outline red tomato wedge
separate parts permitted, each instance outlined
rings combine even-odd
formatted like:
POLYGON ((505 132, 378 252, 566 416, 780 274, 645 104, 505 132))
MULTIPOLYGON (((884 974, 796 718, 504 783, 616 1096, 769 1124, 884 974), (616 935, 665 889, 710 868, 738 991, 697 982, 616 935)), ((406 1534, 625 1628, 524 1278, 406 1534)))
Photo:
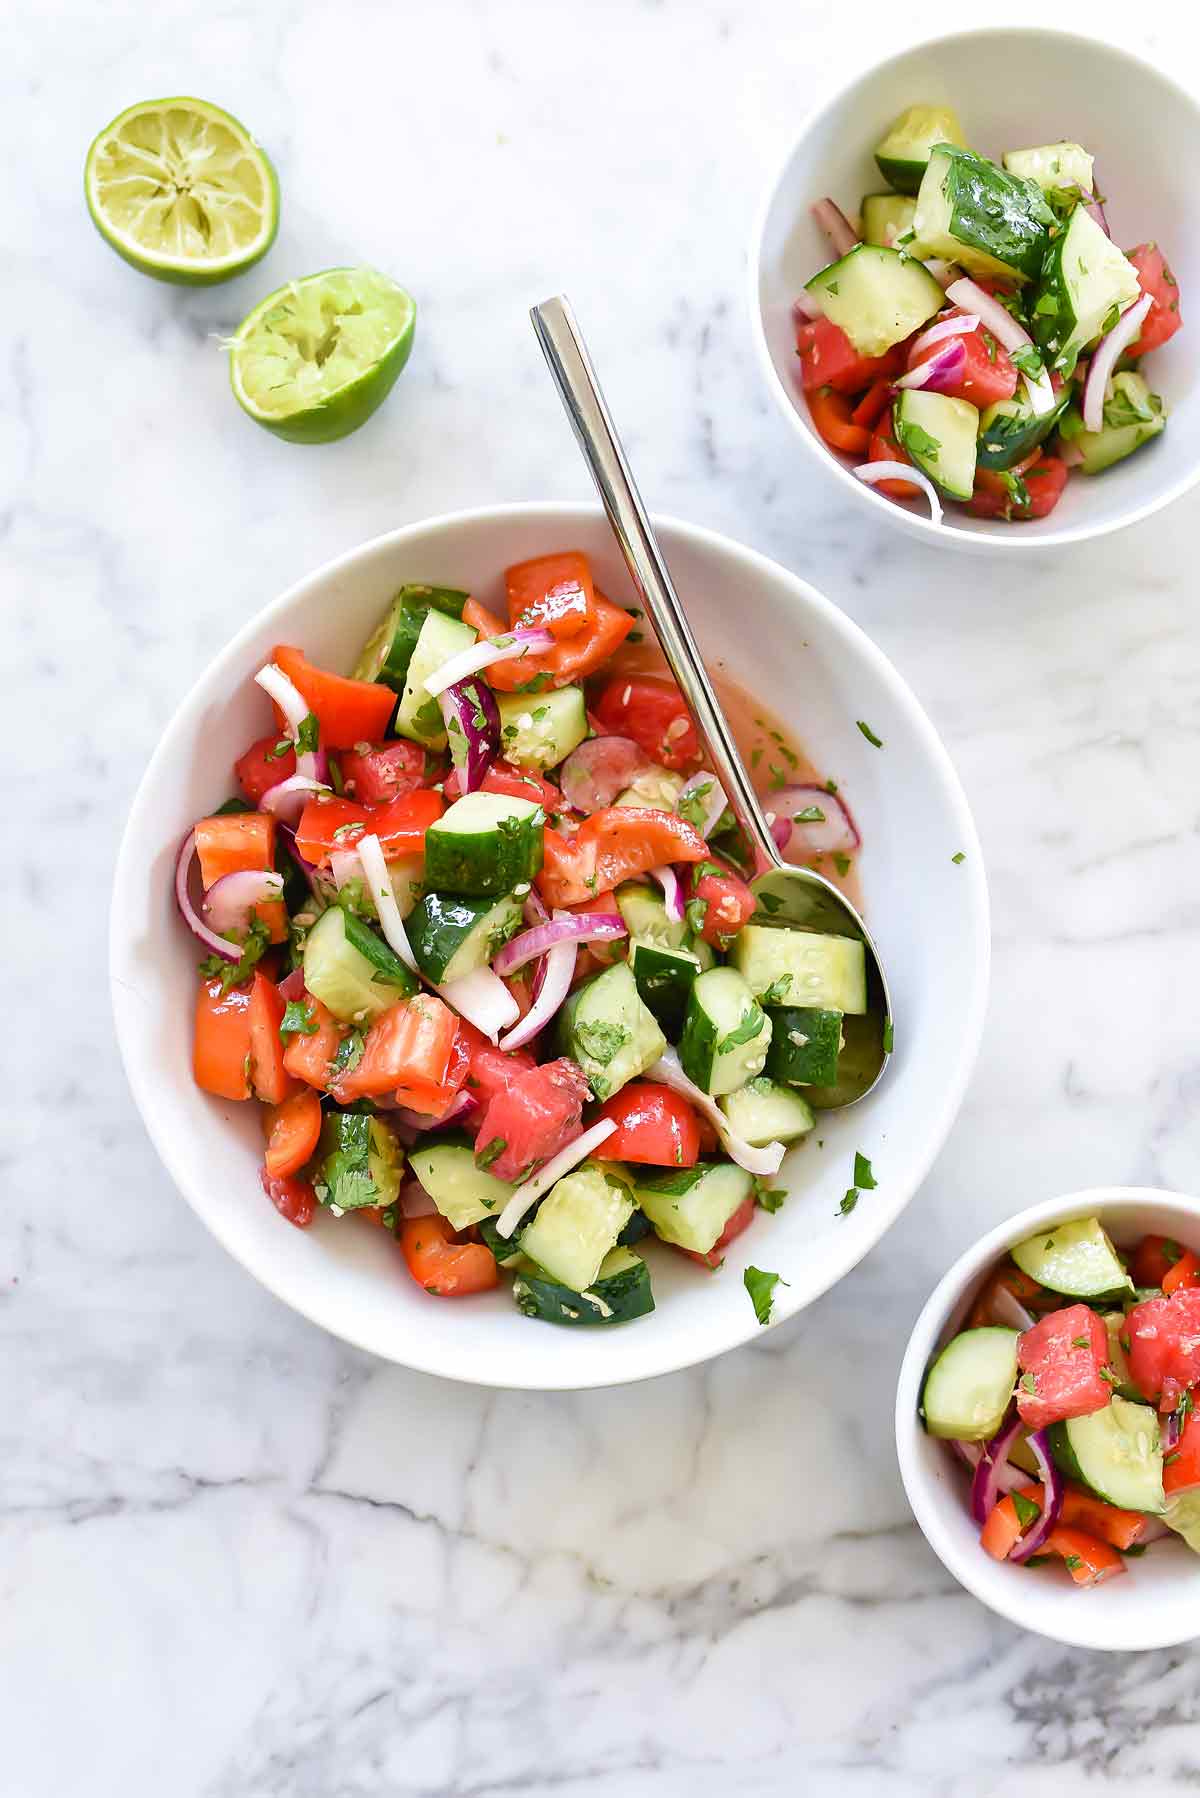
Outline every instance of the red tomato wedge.
POLYGON ((547 628, 556 639, 573 637, 594 625, 596 613, 593 581, 588 557, 577 551, 567 551, 540 557, 510 567, 504 572, 510 626, 547 628))
MULTIPOLYGON (((886 461, 909 463, 911 459, 895 437, 893 414, 890 408, 883 413, 871 438, 867 460, 871 462, 886 461)), ((876 491, 901 499, 916 497, 922 490, 913 483, 896 479, 883 481, 876 484, 876 491)))
POLYGON ((1187 1414, 1175 1449, 1164 1457, 1163 1485, 1166 1496, 1171 1497, 1200 1487, 1200 1411, 1193 1408, 1187 1414))
POLYGON ((1107 1362, 1108 1341, 1104 1323, 1087 1305, 1079 1303, 1048 1314, 1018 1339, 1018 1359, 1021 1372, 1016 1393, 1019 1416, 1030 1430, 1042 1429, 1055 1422, 1089 1414, 1108 1406, 1113 1391, 1100 1372, 1107 1362))
POLYGON ((827 319, 819 318, 798 324, 796 332, 797 351, 801 361, 801 384, 806 393, 824 386, 843 394, 861 393, 879 379, 898 376, 905 368, 905 345, 892 346, 883 356, 865 357, 858 353, 844 330, 827 319))
POLYGON ((1044 1546, 1046 1552, 1061 1556, 1074 1583, 1081 1586, 1093 1586, 1126 1571, 1126 1564, 1117 1549, 1080 1529, 1059 1524, 1047 1538, 1044 1546))
POLYGON ((632 739, 650 759, 673 771, 689 771, 699 767, 701 756, 699 740, 688 709, 677 687, 668 679, 649 676, 617 677, 608 681, 592 707, 594 717, 607 733, 632 739))
POLYGON ((443 796, 431 788, 420 787, 383 806, 373 808, 334 796, 311 799, 305 806, 296 829, 296 845, 302 857, 322 866, 336 850, 352 849, 364 834, 374 834, 379 838, 383 854, 388 861, 423 852, 425 832, 445 811, 443 796))
POLYGON ((290 1035, 284 1053, 284 1067, 288 1074, 319 1090, 324 1090, 327 1086, 333 1061, 347 1030, 320 1001, 306 994, 304 1002, 317 1029, 309 1035, 300 1032, 290 1035))
POLYGON ((973 515, 986 518, 1001 517, 1009 521, 1031 520, 1047 516, 1057 504, 1066 486, 1069 473, 1067 466, 1057 457, 1044 455, 1017 478, 1024 488, 1014 482, 1014 490, 997 491, 995 484, 980 482, 967 507, 973 515))
POLYGON ((1130 1345, 1127 1353, 1132 1379, 1144 1396, 1165 1412, 1176 1409, 1183 1396, 1200 1378, 1200 1285, 1179 1286, 1170 1296, 1148 1299, 1133 1307, 1126 1318, 1125 1335, 1130 1345))
POLYGON ((370 1026, 358 1064, 337 1078, 330 1090, 337 1102, 345 1104, 362 1097, 377 1097, 394 1092, 401 1105, 436 1116, 444 1107, 441 1096, 459 1023, 455 1013, 436 995, 420 993, 388 1009, 370 1026))
MULTIPOLYGON (((506 761, 498 760, 489 769, 483 779, 480 790, 531 800, 542 805, 548 813, 560 811, 565 803, 557 786, 530 770, 521 770, 506 761)), ((462 789, 458 769, 450 769, 443 783, 444 796, 449 803, 461 796, 462 789)))
POLYGON ((598 1119, 611 1119, 618 1127, 602 1146, 603 1158, 665 1168, 694 1166, 699 1158, 700 1146, 696 1116, 688 1102, 667 1086, 654 1082, 633 1080, 605 1102, 598 1119))
POLYGON ((610 807, 592 814, 570 840, 548 826, 544 833, 544 866, 537 878, 539 888, 551 906, 579 905, 598 894, 666 862, 697 862, 708 856, 707 844, 697 831, 680 816, 654 808, 610 807))
POLYGON ((1130 1272, 1135 1285, 1141 1287, 1160 1287, 1174 1265, 1182 1258, 1183 1251, 1177 1240, 1154 1234, 1149 1234, 1140 1240, 1131 1261, 1130 1272))
POLYGON ((209 1093, 231 1100, 244 1100, 251 1097, 248 1067, 250 1052, 250 986, 235 987, 222 996, 218 978, 202 983, 197 992, 193 1048, 193 1071, 196 1084, 209 1093))
POLYGON ((871 438, 867 426, 853 423, 850 399, 830 387, 821 386, 809 389, 807 395, 810 414, 815 428, 826 444, 842 453, 859 456, 866 452, 871 438))
POLYGON ((265 1158, 265 1172, 272 1178, 283 1179, 298 1172, 309 1160, 317 1148, 322 1125, 322 1111, 319 1097, 312 1088, 305 1086, 278 1105, 271 1107, 264 1114, 267 1143, 265 1158))
POLYGON ((366 806, 382 806, 409 793, 422 784, 425 772, 425 752, 418 744, 405 740, 372 744, 363 741, 338 756, 345 795, 366 806))
POLYGON ((490 1250, 480 1243, 458 1241, 448 1222, 438 1214, 405 1220, 399 1232, 400 1247, 411 1277, 430 1295, 442 1297, 459 1297, 494 1288, 498 1281, 497 1263, 490 1250))
POLYGON ((285 1012, 285 1003, 274 982, 258 968, 251 984, 248 1014, 249 1031, 250 1081, 255 1096, 270 1106, 279 1106, 294 1091, 294 1084, 287 1072, 284 1061, 284 1047, 278 1031, 285 1012))
POLYGON ((270 658, 294 685, 318 720, 320 746, 327 750, 352 748, 357 742, 383 739, 396 703, 396 695, 388 688, 376 683, 355 680, 328 672, 310 663, 299 649, 286 645, 276 645, 270 658))
POLYGON ((1153 303, 1137 337, 1129 347, 1128 355, 1142 356, 1168 341, 1181 326, 1178 283, 1155 242, 1146 242, 1127 252, 1127 257, 1137 270, 1142 294, 1151 294, 1153 303))
POLYGON ((564 1057, 526 1071, 491 1097, 476 1134, 476 1155, 499 1180, 517 1183, 535 1167, 543 1164, 580 1133, 583 1107, 591 1097, 586 1077, 574 1061, 564 1057))
POLYGON ((273 870, 275 847, 275 817, 268 812, 224 814, 200 819, 194 828, 202 882, 207 891, 218 879, 235 872, 273 870))
POLYGON ((267 791, 296 772, 296 759, 294 749, 289 745, 281 756, 273 754, 282 739, 278 730, 256 741, 234 765, 234 773, 247 800, 257 806, 267 791))
MULTIPOLYGON (((940 386, 938 390, 948 397, 965 400, 981 411, 998 402, 1012 398, 1018 386, 1018 372, 1005 349, 983 325, 953 341, 963 346, 964 364, 962 373, 952 385, 940 386)), ((908 369, 917 367, 948 347, 943 340, 919 351, 909 350, 908 369)), ((966 316, 962 308, 955 307, 939 315, 938 321, 966 316)))
POLYGON ((317 1208, 317 1203, 311 1183, 296 1176, 273 1176, 265 1165, 260 1171, 260 1180, 266 1194, 282 1217, 297 1227, 305 1228, 310 1225, 317 1208))
POLYGON ((746 1230, 753 1220, 756 1208, 756 1199, 752 1193, 736 1208, 727 1221, 722 1232, 710 1251, 706 1254, 684 1249, 679 1252, 715 1271, 721 1264, 724 1251, 732 1241, 746 1230))
POLYGON ((466 1090, 472 1094, 483 1116, 494 1098, 518 1078, 537 1065, 535 1058, 529 1050, 501 1051, 473 1026, 464 1020, 460 1020, 460 1039, 467 1047, 469 1059, 465 1081, 466 1090))
MULTIPOLYGON (((633 628, 633 616, 610 602, 596 589, 594 596, 594 618, 590 625, 573 636, 559 641, 553 649, 539 656, 530 655, 495 664, 486 670, 487 682, 497 691, 514 692, 536 682, 542 686, 562 687, 581 680, 604 664, 633 628)), ((510 627, 472 599, 464 606, 463 619, 485 639, 508 633, 510 627)))
POLYGON ((756 899, 747 884, 726 862, 710 854, 689 873, 689 897, 699 900, 705 907, 700 936, 712 946, 723 950, 756 910, 756 899))
POLYGON ((1161 1282, 1163 1292, 1168 1295, 1172 1294, 1183 1287, 1196 1285, 1200 1278, 1200 1260, 1193 1251, 1187 1250, 1165 1273, 1161 1282))

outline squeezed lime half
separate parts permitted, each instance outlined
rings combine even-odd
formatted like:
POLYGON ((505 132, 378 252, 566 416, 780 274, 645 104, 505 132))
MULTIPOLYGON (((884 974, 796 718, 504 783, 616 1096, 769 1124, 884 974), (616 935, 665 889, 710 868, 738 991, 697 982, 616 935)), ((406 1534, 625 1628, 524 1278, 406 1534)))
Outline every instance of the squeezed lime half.
POLYGON ((262 426, 288 441, 311 444, 332 441, 355 431, 384 401, 409 358, 417 310, 411 296, 390 278, 371 268, 339 268, 295 280, 270 295, 245 318, 229 347, 231 384, 242 408, 262 426))
POLYGON ((85 193, 90 214, 101 235, 124 260, 142 272, 168 282, 190 285, 214 284, 245 271, 264 255, 277 234, 279 211, 278 183, 270 160, 239 120, 201 99, 178 97, 140 102, 120 114, 91 142, 85 165, 85 193))

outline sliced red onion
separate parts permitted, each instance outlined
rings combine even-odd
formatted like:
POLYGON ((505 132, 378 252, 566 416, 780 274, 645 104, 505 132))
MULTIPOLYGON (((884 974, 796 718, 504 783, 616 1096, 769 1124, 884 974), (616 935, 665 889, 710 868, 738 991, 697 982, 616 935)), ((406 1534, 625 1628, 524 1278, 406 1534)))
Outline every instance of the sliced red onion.
POLYGON ((1002 1281, 995 1281, 987 1301, 990 1320, 999 1325, 1014 1329, 1022 1333, 1034 1327, 1034 1318, 1002 1281))
POLYGON ((418 1133, 432 1129, 445 1127, 454 1122, 467 1120, 478 1107, 472 1093, 461 1089, 442 1113, 436 1116, 420 1113, 403 1106, 389 1107, 389 1117, 396 1117, 410 1129, 418 1133))
POLYGON ((955 263, 939 258, 930 258, 923 263, 927 270, 945 291, 960 274, 959 266, 955 263))
MULTIPOLYGON (((300 727, 311 712, 311 708, 293 683, 276 664, 268 662, 254 677, 255 681, 279 707, 285 717, 293 742, 298 741, 300 727)), ((323 778, 328 769, 318 770, 317 751, 297 751, 296 773, 314 779, 323 778)))
POLYGON ((505 1051, 521 1047, 534 1038, 558 1012, 569 992, 577 961, 577 940, 564 940, 556 943, 541 960, 531 991, 532 1007, 499 1042, 498 1046, 505 1051))
POLYGON ((685 913, 682 884, 676 870, 670 865, 651 867, 650 874, 663 888, 666 915, 670 923, 678 923, 684 921, 685 913))
POLYGON ((559 772, 559 781, 564 797, 572 807, 589 815, 610 805, 620 792, 631 785, 639 776, 655 770, 657 766, 636 743, 624 736, 599 735, 586 740, 568 755, 559 772))
POLYGON ((1099 432, 1103 427, 1103 412, 1110 376, 1119 357, 1137 335, 1153 303, 1153 295, 1145 294, 1123 312, 1115 325, 1100 342, 1091 358, 1084 390, 1081 410, 1085 429, 1090 432, 1099 432))
POLYGON ((1084 460, 1083 453, 1077 443, 1072 440, 1060 437, 1057 454, 1062 462, 1069 468, 1081 466, 1084 460))
MULTIPOLYGON (((1107 221, 1103 202, 1096 191, 1089 191, 1080 187, 1079 190, 1082 204, 1093 221, 1104 231, 1105 235, 1111 237, 1111 233, 1107 221)), ((1093 165, 1092 175, 1093 183, 1095 183, 1095 170, 1093 165)))
MULTIPOLYGON (((1030 1475, 1010 1462, 1006 1462, 996 1470, 996 1485, 1002 1493, 1009 1493, 1029 1483, 1030 1475)), ((978 1442, 969 1442, 953 1438, 949 1444, 958 1454, 965 1464, 973 1470, 978 1467, 983 1454, 984 1445, 978 1442)))
POLYGON ((875 461, 856 467, 852 473, 866 485, 875 485, 885 480, 900 479, 917 486, 925 493, 930 503, 932 520, 935 525, 941 525, 943 521, 943 508, 936 490, 931 481, 919 469, 898 461, 875 461))
POLYGON ((971 1490, 971 1510, 975 1521, 981 1525, 985 1522, 1002 1491, 999 1481, 1000 1470, 1008 1465, 1008 1452, 1023 1427, 1018 1413, 1013 1406, 996 1436, 984 1444, 976 1469, 971 1490))
MULTIPOLYGON (((976 314, 1005 350, 1011 352, 1030 348, 1041 355, 1031 336, 997 299, 969 278, 963 277, 953 282, 947 289, 947 297, 964 310, 976 314)), ((1044 416, 1055 408, 1057 397, 1048 373, 1044 368, 1036 376, 1021 372, 1030 404, 1036 416, 1044 416)))
POLYGON ((1147 1545, 1155 1541, 1170 1537, 1174 1533, 1161 1517, 1145 1514, 1143 1526, 1138 1538, 1138 1545, 1147 1545))
POLYGON ((601 1119, 563 1148, 526 1181, 517 1187, 496 1220, 496 1232, 505 1239, 510 1239, 529 1208, 564 1175, 590 1154, 616 1130, 616 1123, 611 1119, 601 1119))
POLYGON ((500 978, 488 967, 481 967, 473 972, 434 989, 449 1005, 495 1043, 500 1032, 520 1018, 520 1008, 500 978))
POLYGON ((694 797, 703 804, 704 814, 696 828, 701 836, 707 839, 716 826, 729 804, 723 788, 714 774, 702 769, 688 779, 679 793, 675 808, 678 813, 684 800, 694 797))
POLYGON ((524 902, 523 913, 525 922, 531 925, 538 924, 543 924, 549 921, 550 915, 535 886, 531 888, 524 902))
POLYGON ((412 1219, 437 1214, 437 1206, 417 1179, 414 1177, 404 1182, 400 1189, 397 1202, 404 1217, 412 1219))
POLYGON ((787 836, 778 846, 795 861, 833 853, 850 854, 861 846, 861 838, 852 815, 842 800, 823 786, 804 784, 784 787, 769 797, 778 822, 782 821, 787 827, 787 836), (823 815, 818 818, 804 819, 798 815, 815 810, 823 815))
POLYGON ((298 1002, 303 999, 305 991, 303 967, 292 970, 282 981, 277 983, 277 990, 286 1003, 298 1002))
POLYGON ((670 1046, 646 1074, 645 1079, 667 1085, 684 1097, 711 1122, 728 1155, 746 1171, 767 1177, 778 1172, 786 1151, 783 1143, 775 1142, 760 1148, 753 1147, 730 1129, 727 1120, 714 1099, 703 1092, 684 1073, 675 1048, 670 1046))
POLYGON ((825 197, 812 205, 811 210, 815 221, 827 237, 837 257, 844 256, 857 246, 861 240, 842 211, 831 198, 825 197))
POLYGON ((789 818, 780 816, 771 811, 764 814, 773 840, 780 853, 786 855, 792 834, 792 825, 789 818))
POLYGON ((380 842, 376 835, 370 834, 360 838, 355 845, 367 891, 372 895, 385 940, 414 975, 419 971, 396 900, 380 842))
POLYGON ((481 640, 471 647, 450 658, 424 680, 425 691, 436 697, 448 688, 494 664, 531 654, 543 653, 553 647, 554 639, 549 631, 539 627, 517 627, 494 638, 481 640))
POLYGON ((927 390, 941 393, 958 384, 962 377, 966 364, 966 350, 959 335, 935 350, 933 354, 909 369, 896 383, 899 388, 911 390, 927 390))
POLYGON ((1178 1410, 1168 1413, 1162 1425, 1162 1449, 1164 1454, 1174 1452, 1178 1447, 1182 1431, 1182 1423, 1178 1410))
POLYGON ((498 706, 492 690, 482 680, 465 680, 446 688, 439 693, 439 702, 449 737, 453 762, 459 773, 461 789, 464 794, 478 789, 500 750, 500 718, 498 706))
POLYGON ((972 334, 981 327, 981 319, 975 314, 960 314, 952 316, 939 318, 913 342, 909 357, 916 356, 948 339, 972 334))
POLYGON ((557 913, 552 921, 535 926, 510 940, 493 958, 491 966, 501 977, 510 975, 561 943, 579 944, 595 941, 614 941, 628 934, 624 919, 617 913, 557 913))
POLYGON ((794 323, 799 324, 810 322, 822 315, 803 294, 793 301, 792 311, 794 323))
POLYGON ((1028 1446, 1038 1463, 1043 1491, 1043 1500, 1040 1515, 1010 1552, 1009 1559, 1018 1564, 1024 1563, 1040 1550, 1060 1519, 1064 1500, 1065 1482, 1051 1455, 1048 1435, 1043 1429, 1030 1434, 1027 1439, 1028 1446))
POLYGON ((234 930, 245 931, 249 927, 251 915, 256 905, 280 900, 283 890, 283 878, 278 873, 265 871, 239 871, 220 877, 206 893, 201 908, 213 929, 223 936, 234 930))
POLYGON ((189 881, 193 859, 196 854, 196 840, 194 829, 184 840, 177 858, 175 872, 175 896, 180 913, 193 934, 213 952, 231 962, 239 961, 241 954, 240 947, 218 935, 203 922, 192 904, 189 892, 189 881))
POLYGON ((315 897, 322 907, 328 905, 336 894, 336 884, 325 869, 320 868, 302 855, 297 848, 294 828, 281 821, 278 829, 285 841, 289 854, 305 877, 315 897))
POLYGON ((268 789, 259 800, 259 809, 272 814, 281 821, 294 827, 298 822, 305 806, 313 796, 330 791, 326 782, 311 775, 298 772, 268 789))
POLYGON ((365 872, 356 848, 352 849, 331 850, 329 857, 329 871, 339 891, 352 880, 361 880, 365 872))

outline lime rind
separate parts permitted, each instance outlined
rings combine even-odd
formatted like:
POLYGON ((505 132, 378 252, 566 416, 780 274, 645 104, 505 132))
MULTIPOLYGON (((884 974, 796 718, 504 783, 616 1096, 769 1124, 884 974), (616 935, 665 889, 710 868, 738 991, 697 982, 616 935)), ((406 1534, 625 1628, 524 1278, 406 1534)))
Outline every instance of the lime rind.
POLYGON ((206 285, 232 278, 262 259, 276 236, 279 218, 279 185, 268 155, 237 119, 212 103, 187 96, 139 102, 116 117, 92 140, 85 166, 85 192, 90 215, 104 240, 130 265, 156 278, 177 284, 206 285))
POLYGON ((229 347, 231 386, 242 408, 261 425, 289 441, 307 443, 331 442, 357 429, 383 402, 409 358, 417 312, 411 296, 390 278, 371 268, 341 268, 324 271, 289 283, 269 295, 245 318, 229 347))

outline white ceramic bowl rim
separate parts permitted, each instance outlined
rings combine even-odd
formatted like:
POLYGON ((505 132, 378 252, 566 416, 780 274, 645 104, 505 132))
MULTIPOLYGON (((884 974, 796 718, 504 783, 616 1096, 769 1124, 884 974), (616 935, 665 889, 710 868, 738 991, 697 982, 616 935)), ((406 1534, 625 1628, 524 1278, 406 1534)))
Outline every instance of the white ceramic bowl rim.
MULTIPOLYGON (((144 772, 128 818, 115 872, 110 930, 110 977, 119 1046, 134 1097, 156 1151, 179 1190, 230 1254, 276 1296, 330 1332, 369 1352, 390 1353, 321 1290, 302 1300, 288 1290, 270 1254, 251 1254, 207 1209, 186 1154, 160 1122, 155 1103, 152 1060, 138 1042, 131 949, 121 920, 137 915, 136 894, 144 892, 147 875, 133 848, 153 821, 158 774, 174 758, 187 753, 208 696, 245 678, 246 647, 270 622, 285 618, 295 602, 318 588, 332 586, 360 562, 433 532, 469 525, 498 525, 535 515, 549 526, 603 520, 600 506, 534 501, 467 509, 416 522, 358 545, 297 581, 244 626, 201 674, 170 720, 144 772)), ((872 1193, 868 1224, 835 1253, 823 1255, 819 1277, 805 1280, 802 1267, 790 1286, 777 1288, 775 1318, 779 1322, 801 1309, 842 1278, 883 1235, 923 1181, 955 1118, 978 1052, 986 1009, 990 944, 988 900, 981 847, 962 788, 946 750, 919 703, 887 659, 858 626, 806 582, 763 555, 715 532, 663 515, 654 516, 657 530, 736 561, 749 584, 756 576, 789 583, 822 618, 833 638, 853 647, 854 656, 873 667, 942 787, 964 855, 962 901, 973 921, 975 963, 964 1003, 954 1062, 947 1068, 939 1106, 925 1121, 923 1154, 910 1165, 904 1180, 872 1193)), ((597 1386, 656 1376, 711 1358, 756 1336, 758 1329, 748 1298, 740 1321, 685 1348, 646 1357, 635 1371, 584 1379, 562 1374, 551 1355, 536 1377, 490 1377, 490 1368, 474 1365, 448 1370, 426 1351, 419 1333, 406 1345, 402 1363, 418 1370, 495 1386, 544 1390, 597 1386)))
MULTIPOLYGON (((931 52, 964 42, 984 44, 985 39, 1016 36, 1052 41, 1067 50, 1091 51, 1099 46, 1127 60, 1145 75, 1165 84, 1187 106, 1196 108, 1193 96, 1161 68, 1122 45, 1050 27, 985 24, 930 37, 906 45, 865 68, 859 67, 829 96, 810 109, 782 161, 773 168, 754 219, 748 254, 747 278, 752 337, 765 380, 786 420, 843 486, 895 521, 898 508, 889 498, 856 478, 848 467, 805 429, 797 414, 795 398, 780 377, 772 357, 762 319, 760 281, 764 243, 780 180, 813 128, 840 107, 855 88, 890 63, 918 52, 931 52)), ((939 526, 921 510, 903 508, 904 528, 929 540, 969 549, 986 546, 1004 549, 1037 551, 1098 538, 1149 517, 1190 490, 1200 479, 1200 459, 1140 505, 1104 518, 1038 533, 1010 526, 1004 529, 962 528, 948 512, 946 524, 939 526)))

